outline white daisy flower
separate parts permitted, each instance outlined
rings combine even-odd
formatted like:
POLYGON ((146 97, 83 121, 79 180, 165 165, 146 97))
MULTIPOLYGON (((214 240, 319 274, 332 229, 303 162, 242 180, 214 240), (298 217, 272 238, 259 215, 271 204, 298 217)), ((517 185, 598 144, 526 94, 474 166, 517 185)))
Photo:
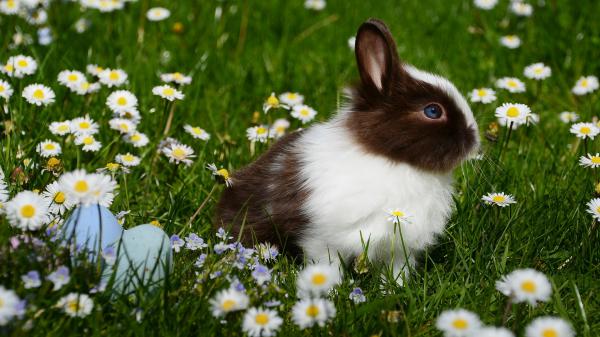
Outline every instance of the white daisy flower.
POLYGON ((561 318, 548 316, 540 317, 535 319, 526 327, 525 332, 525 337, 574 337, 575 333, 569 323, 561 318))
POLYGON ((292 107, 296 105, 300 105, 303 104, 304 98, 304 96, 298 93, 292 92, 286 92, 280 95, 279 96, 279 100, 280 102, 289 106, 292 107))
POLYGON ((492 102, 496 100, 496 93, 493 89, 487 88, 479 88, 473 90, 470 95, 470 100, 473 102, 479 102, 485 104, 491 103, 492 102))
POLYGON ((594 139, 596 135, 600 132, 600 129, 593 123, 587 123, 579 122, 581 123, 576 123, 571 126, 570 131, 572 134, 576 135, 576 137, 583 139, 594 139))
POLYGON ((242 326, 242 331, 246 333, 251 337, 274 336, 277 332, 283 323, 283 319, 279 317, 276 311, 268 309, 258 308, 250 308, 244 315, 242 326))
POLYGON ((97 133, 99 129, 99 125, 88 116, 87 115, 83 117, 78 117, 70 121, 70 128, 71 132, 77 136, 84 135, 92 135, 97 133))
POLYGON ((306 105, 297 105, 292 108, 291 116, 295 118, 300 120, 304 124, 313 120, 317 113, 314 109, 306 105))
POLYGON ((0 97, 4 98, 5 100, 9 100, 13 93, 13 90, 10 84, 7 82, 3 80, 0 80, 0 97))
POLYGON ((95 83, 91 83, 86 80, 83 80, 77 84, 70 86, 69 85, 69 89, 79 95, 86 95, 92 93, 98 92, 99 91, 101 87, 100 83, 96 82, 95 83))
POLYGON ((139 110, 136 108, 131 108, 133 109, 124 110, 114 114, 116 115, 114 116, 125 119, 129 120, 137 126, 137 125, 141 120, 141 116, 139 110))
POLYGON ((170 11, 167 9, 160 7, 155 7, 150 9, 149 9, 146 14, 148 20, 153 21, 161 21, 167 19, 170 15, 170 11))
POLYGON ((61 154, 61 145, 56 142, 47 139, 37 145, 36 150, 42 157, 46 158, 54 156, 61 154))
POLYGON ((18 13, 19 13, 21 7, 20 4, 21 4, 19 0, 2 0, 4 1, 0 1, 0 13, 8 15, 14 15, 18 13))
POLYGON ((535 306, 539 302, 548 302, 552 293, 552 287, 546 275, 533 269, 520 269, 514 271, 507 275, 503 276, 500 280, 496 282, 496 289, 505 295, 510 297, 514 303, 528 302, 531 306, 535 306))
POLYGON ((157 86, 152 89, 152 93, 155 95, 159 96, 162 98, 169 100, 169 101, 180 100, 184 99, 184 94, 180 91, 168 85, 160 85, 162 86, 157 86))
POLYGON ((99 81, 103 84, 109 87, 117 87, 123 85, 127 80, 128 76, 123 70, 119 69, 105 69, 98 74, 99 81))
POLYGON ((496 81, 496 85, 498 88, 505 89, 512 93, 518 93, 525 92, 526 90, 525 85, 522 81, 517 78, 509 77, 503 77, 505 78, 501 78, 496 81))
POLYGON ((53 122, 49 125, 49 129, 52 134, 62 136, 67 134, 70 133, 71 129, 71 122, 69 121, 63 121, 61 122, 53 122))
POLYGON ((176 144, 170 144, 162 150, 163 154, 169 159, 169 162, 177 164, 183 163, 187 166, 191 165, 193 161, 190 159, 195 157, 193 149, 187 145, 174 143, 176 144))
POLYGON ((2 72, 11 77, 21 78, 27 75, 31 75, 35 73, 37 69, 37 62, 32 58, 28 56, 22 55, 19 55, 8 58, 6 65, 2 66, 2 72))
POLYGON ((140 158, 130 153, 125 153, 127 154, 120 154, 116 155, 115 160, 116 162, 121 164, 124 166, 129 167, 133 167, 139 165, 140 161, 141 161, 140 158))
POLYGON ((134 94, 129 91, 125 90, 118 90, 113 92, 107 97, 106 104, 113 112, 117 113, 128 110, 132 109, 136 109, 138 104, 138 99, 134 94))
POLYGON ((218 169, 216 165, 213 163, 207 165, 207 167, 211 172, 213 176, 217 180, 222 183, 225 183, 227 187, 228 187, 232 186, 233 182, 231 178, 230 174, 228 170, 224 168, 218 169))
POLYGON ((199 127, 194 127, 188 124, 184 125, 184 130, 194 138, 196 139, 200 139, 205 141, 210 139, 210 134, 208 133, 203 129, 199 127))
POLYGON ((511 11, 515 14, 519 16, 521 16, 528 17, 532 15, 533 9, 532 5, 529 4, 524 2, 519 1, 515 1, 511 3, 511 11))
POLYGON ((547 78, 551 76, 551 68, 547 66, 543 63, 535 63, 525 67, 524 72, 524 76, 528 78, 538 80, 542 80, 547 78))
POLYGON ((67 198, 66 194, 57 180, 47 185, 44 192, 43 191, 41 196, 45 198, 49 208, 49 213, 61 215, 65 213, 69 209, 75 205, 67 198))
POLYGON ((312 10, 319 11, 323 10, 326 6, 326 4, 325 0, 306 0, 304 4, 305 8, 308 9, 312 10))
POLYGON ((122 118, 114 118, 108 121, 111 129, 118 131, 122 134, 128 134, 133 132, 136 130, 136 126, 131 120, 122 118))
POLYGON ((600 220, 600 198, 594 198, 587 203, 587 208, 588 206, 587 212, 591 214, 595 220, 600 220))
POLYGON ((269 130, 266 126, 262 125, 248 128, 246 131, 247 139, 254 142, 257 141, 262 143, 266 142, 269 136, 269 130))
POLYGON ((334 265, 322 263, 318 264, 307 265, 299 274, 297 280, 298 293, 302 296, 307 295, 312 295, 317 296, 327 294, 333 287, 341 282, 341 276, 338 268, 334 265))
POLYGON ((24 230, 37 230, 49 220, 48 215, 48 206, 45 199, 38 194, 30 191, 22 191, 5 204, 5 212, 11 226, 24 230))
POLYGON ((500 41, 502 45, 510 49, 514 49, 518 48, 521 44, 521 40, 518 36, 514 35, 508 35, 500 38, 500 41))
POLYGON ((85 317, 89 315, 92 311, 94 306, 94 302, 89 296, 85 294, 74 293, 70 293, 63 297, 57 302, 56 307, 64 311, 68 316, 75 317, 85 317))
POLYGON ((495 116, 505 124, 521 125, 526 123, 528 118, 531 114, 531 110, 528 106, 524 104, 514 103, 503 103, 500 107, 496 107, 495 116))
POLYGON ((565 112, 561 112, 559 116, 560 120, 565 123, 572 123, 577 121, 578 119, 579 121, 579 116, 577 113, 573 112, 563 111, 565 112))
POLYGON ((480 319, 475 313, 462 309, 457 309, 455 310, 446 310, 436 319, 436 328, 444 333, 445 337, 461 337, 474 336, 474 333, 482 326, 480 319))
POLYGON ((16 293, 12 290, 7 289, 0 285, 0 326, 6 325, 13 320, 14 317, 18 315, 18 307, 20 300, 16 293))
POLYGON ((490 10, 496 6, 498 1, 499 0, 474 0, 474 4, 477 8, 485 10, 490 10))
POLYGON ((315 298, 313 299, 309 298, 307 299, 303 299, 297 302, 292 308, 292 320, 300 329, 304 329, 312 327, 316 325, 323 327, 329 319, 335 317, 336 313, 336 309, 333 303, 328 300, 320 298, 315 298))
POLYGON ((95 152, 99 150, 101 148, 102 144, 97 140, 96 140, 94 136, 90 134, 84 134, 77 136, 75 139, 75 144, 78 145, 82 145, 82 150, 86 152, 95 152))
POLYGON ((507 329, 503 327, 494 327, 488 326, 480 329, 476 331, 473 335, 473 336, 482 337, 515 337, 514 333, 507 329))
POLYGON ((583 76, 578 79, 575 85, 572 89, 573 94, 578 95, 584 95, 593 92, 599 88, 599 82, 596 76, 590 75, 592 76, 583 76))
POLYGON ((65 192, 67 199, 74 204, 84 204, 82 205, 99 204, 108 207, 112 201, 116 187, 116 182, 111 177, 104 174, 93 173, 89 174, 82 170, 77 170, 65 173, 60 177, 59 182, 61 190, 65 192))
POLYGON ((388 217, 388 221, 389 221, 394 224, 410 224, 410 216, 404 211, 400 209, 396 208, 394 209, 390 209, 387 211, 388 217))
POLYGON ((146 146, 148 144, 149 140, 147 136, 143 133, 136 131, 124 136, 124 140, 132 145, 137 148, 146 146))
POLYGON ((211 308, 212 313, 214 317, 222 317, 231 312, 246 309, 249 303, 249 298, 245 293, 238 291, 232 288, 220 291, 211 299, 209 301, 211 308))
POLYGON ((496 205, 501 207, 505 207, 510 205, 511 204, 515 204, 516 202, 513 196, 509 194, 505 194, 504 192, 501 192, 497 193, 487 193, 489 194, 483 196, 482 199, 486 204, 492 205, 496 205))
POLYGON ((63 85, 69 87, 73 87, 84 81, 86 81, 85 75, 79 71, 75 70, 64 70, 58 73, 58 82, 63 85))
POLYGON ((23 89, 22 96, 24 98, 30 103, 38 106, 47 105, 53 103, 55 99, 55 93, 48 87, 44 85, 40 84, 32 84, 27 86, 23 89))
POLYGON ((175 72, 173 73, 169 73, 161 74, 161 79, 163 82, 170 83, 175 83, 181 85, 186 85, 190 84, 192 80, 191 76, 187 76, 182 74, 183 73, 175 72))
POLYGON ((0 214, 4 214, 4 204, 8 201, 9 197, 9 194, 8 187, 5 181, 4 173, 0 167, 0 214))
POLYGON ((290 126, 290 122, 286 119, 277 119, 273 124, 269 132, 269 137, 277 139, 281 137, 285 134, 287 130, 290 126))
POLYGON ((288 105, 281 104, 275 93, 271 93, 271 94, 267 99, 263 105, 263 110, 266 114, 269 110, 279 108, 289 109, 288 105))
POLYGON ((597 153, 594 155, 588 153, 587 156, 581 156, 579 161, 580 165, 586 167, 595 168, 600 167, 600 153, 597 153))
POLYGON ((88 64, 86 67, 86 71, 90 74, 94 76, 99 77, 100 73, 104 71, 105 69, 95 64, 88 64))

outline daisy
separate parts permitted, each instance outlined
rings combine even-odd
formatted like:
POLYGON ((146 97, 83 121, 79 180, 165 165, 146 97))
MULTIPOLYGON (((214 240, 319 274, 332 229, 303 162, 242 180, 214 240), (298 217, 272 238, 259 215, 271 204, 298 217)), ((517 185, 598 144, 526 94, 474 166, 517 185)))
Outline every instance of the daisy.
POLYGON ((600 198, 594 198, 587 203, 587 208, 588 206, 587 212, 591 214, 595 220, 600 220, 600 198))
POLYGON ((4 1, 0 1, 0 13, 2 13, 8 15, 13 15, 19 13, 20 8, 20 4, 19 0, 2 0, 4 1))
POLYGON ((58 82, 63 85, 69 87, 73 87, 86 80, 85 75, 79 71, 73 70, 62 70, 58 75, 58 82))
POLYGON ((290 122, 286 119, 277 119, 273 124, 269 132, 269 137, 277 139, 283 136, 290 125, 290 122))
POLYGON ((304 295, 313 295, 317 296, 328 293, 334 286, 340 283, 341 277, 338 268, 334 265, 320 263, 322 264, 315 264, 307 266, 299 273, 297 280, 298 293, 304 295))
POLYGON ((496 100, 496 93, 493 89, 487 88, 478 88, 480 89, 475 89, 471 92, 470 96, 470 100, 473 102, 480 102, 484 104, 487 104, 492 102, 496 100))
POLYGON ((167 19, 170 15, 170 11, 167 9, 160 7, 155 7, 150 9, 149 9, 146 14, 148 20, 153 21, 161 21, 167 19))
POLYGON ((111 129, 118 131, 122 134, 128 134, 134 132, 136 128, 136 125, 131 121, 127 119, 119 118, 114 118, 108 121, 111 129))
POLYGON ((559 117, 563 123, 570 123, 575 122, 580 119, 578 114, 574 112, 569 112, 565 111, 560 113, 559 117))
POLYGON ((136 156, 129 153, 125 153, 127 154, 120 154, 116 155, 115 161, 127 167, 133 167, 139 165, 140 161, 141 161, 139 157, 136 156))
POLYGON ((528 78, 538 80, 542 80, 547 78, 551 76, 551 68, 547 66, 543 63, 535 63, 525 67, 524 72, 524 76, 528 78))
POLYGON ((73 205, 67 197, 67 195, 63 188, 58 181, 56 181, 46 186, 45 191, 41 193, 48 205, 50 213, 60 215, 64 214, 66 210, 70 209, 73 205))
POLYGON ((118 90, 113 92, 107 97, 106 104, 113 112, 118 113, 122 111, 126 111, 132 109, 136 109, 138 104, 138 100, 134 94, 129 91, 125 90, 118 90))
POLYGON ((5 100, 9 100, 13 93, 13 90, 10 84, 7 82, 3 80, 0 80, 0 97, 4 98, 5 100))
POLYGON ((92 135, 97 133, 99 129, 98 124, 86 115, 85 117, 79 117, 71 120, 70 124, 70 128, 71 132, 77 136, 86 135, 92 135))
POLYGON ((578 95, 584 95, 592 92, 598 89, 599 85, 598 77, 591 75, 593 76, 583 76, 578 79, 575 85, 572 89, 573 94, 578 95))
POLYGON ((326 7, 326 3, 325 0, 306 0, 304 4, 305 8, 308 9, 318 11, 322 10, 326 7))
POLYGON ((585 167, 596 168, 600 166, 600 156, 599 152, 594 155, 588 153, 587 156, 581 156, 579 161, 580 165, 585 167))
POLYGON ((21 55, 17 55, 9 58, 6 64, 3 68, 4 73, 11 77, 13 76, 18 78, 22 78, 26 75, 30 75, 34 74, 37 69, 37 62, 32 58, 28 56, 21 55))
POLYGON ((514 35, 508 35, 500 38, 500 41, 502 45, 510 49, 514 49, 518 48, 521 44, 521 40, 518 36, 514 35))
POLYGON ((302 121, 303 125, 304 124, 313 120, 317 113, 315 110, 310 107, 306 105, 297 105, 292 108, 291 116, 302 121))
POLYGON ((188 124, 184 125, 184 130, 194 138, 196 139, 200 139, 205 141, 210 139, 210 134, 208 133, 203 129, 199 127, 194 127, 188 124))
POLYGON ((5 204, 5 212, 11 226, 24 230, 37 230, 48 221, 48 206, 46 200, 38 194, 31 191, 21 191, 12 199, 5 204))
POLYGON ((515 337, 514 333, 507 329, 503 327, 495 327, 487 326, 489 327, 484 327, 476 331, 473 335, 473 336, 482 337, 515 337))
POLYGON ((478 330, 481 326, 481 321, 477 315, 469 311, 462 309, 458 309, 454 310, 446 310, 437 318, 436 323, 437 329, 443 332, 446 337, 459 337, 474 336, 474 332, 478 330))
POLYGON ((53 103, 55 99, 55 93, 49 87, 39 84, 32 84, 27 86, 23 89, 22 96, 30 103, 38 106, 47 105, 53 103))
POLYGON ((228 290, 223 290, 217 293, 213 298, 209 300, 213 316, 218 318, 224 316, 230 312, 246 309, 249 303, 249 299, 247 295, 240 291, 233 289, 226 289, 228 290))
POLYGON ((7 324, 12 321, 14 317, 18 315, 18 306, 20 302, 19 298, 14 291, 7 289, 0 285, 0 326, 3 326, 7 324))
POLYGON ((61 145, 53 141, 47 139, 37 145, 36 150, 40 155, 41 156, 45 158, 56 156, 60 154, 61 152, 61 145))
POLYGON ((163 85, 161 86, 157 86, 152 89, 152 93, 155 95, 159 96, 170 101, 178 100, 182 100, 184 98, 184 94, 180 91, 168 85, 163 85))
POLYGON ((57 302, 56 307, 63 310, 68 316, 75 317, 85 317, 89 315, 92 311, 94 306, 94 302, 89 296, 85 294, 74 293, 70 293, 63 297, 57 302))
POLYGON ((181 85, 185 85, 190 84, 192 80, 191 76, 187 76, 177 72, 173 73, 169 73, 161 74, 161 79, 163 82, 170 83, 174 82, 175 83, 181 85))
POLYGON ((509 194, 505 194, 504 192, 500 192, 498 193, 487 193, 489 194, 483 196, 482 199, 486 204, 492 205, 496 205, 501 207, 505 207, 510 205, 516 203, 516 202, 513 196, 509 194))
POLYGON ((498 119, 506 124, 512 123, 514 125, 519 125, 523 124, 527 122, 527 118, 531 115, 531 111, 529 107, 525 104, 513 103, 503 103, 500 107, 496 108, 495 115, 498 119))
POLYGON ((250 308, 244 315, 242 326, 242 331, 246 332, 251 337, 274 336, 279 329, 283 322, 283 318, 279 317, 276 311, 268 309, 256 308, 250 308))
POLYGON ((21 277, 22 282, 23 280, 24 288, 27 289, 37 288, 41 286, 41 281, 39 272, 38 272, 34 270, 28 272, 28 273, 21 276, 21 277))
POLYGON ((553 291, 551 285, 546 275, 533 269, 520 269, 514 271, 507 275, 503 276, 500 280, 496 282, 496 289, 505 295, 510 297, 516 303, 527 302, 534 307, 539 302, 548 302, 553 291))
POLYGON ((505 78, 501 78, 496 81, 496 85, 498 88, 505 89, 512 93, 518 93, 525 92, 526 90, 525 85, 522 81, 517 78, 509 77, 503 77, 505 78))
POLYGON ((83 145, 82 150, 86 152, 95 152, 99 150, 102 146, 101 142, 97 141, 94 136, 89 134, 84 134, 77 136, 75 139, 75 144, 78 145, 83 145))
POLYGON ((214 163, 212 164, 208 164, 207 167, 211 172, 213 176, 218 181, 226 184, 229 188, 232 184, 232 180, 230 174, 228 170, 224 168, 218 169, 216 165, 214 163))
POLYGON ((94 93, 100 90, 101 86, 99 82, 91 83, 86 80, 83 80, 77 84, 70 86, 69 85, 69 89, 79 95, 84 95, 92 93, 94 93))
POLYGON ((136 106, 136 108, 133 108, 121 111, 115 114, 117 117, 129 120, 133 123, 137 125, 140 122, 141 118, 140 112, 138 111, 136 106))
POLYGON ((336 316, 336 309, 334 305, 331 301, 319 298, 313 299, 304 299, 297 302, 292 308, 292 320, 300 329, 304 329, 312 327, 316 325, 323 327, 328 320, 336 316))
POLYGON ((95 173, 89 174, 82 170, 76 170, 71 172, 65 173, 59 178, 59 184, 69 200, 76 204, 90 205, 91 204, 110 205, 114 196, 114 191, 116 188, 116 183, 109 175, 95 173))
POLYGON ((195 158, 194 152, 192 148, 183 144, 179 144, 170 144, 162 150, 163 154, 169 159, 169 162, 177 164, 183 163, 187 166, 191 165, 193 161, 189 158, 195 158))
POLYGON ((103 84, 109 87, 117 87, 123 85, 127 80, 128 76, 123 70, 119 69, 105 69, 98 74, 99 81, 103 84))
POLYGON ((574 337, 575 333, 569 323, 561 318, 548 316, 540 317, 535 319, 526 327, 525 332, 525 337, 574 337))
POLYGON ((49 129, 52 134, 62 136, 67 134, 70 133, 71 129, 71 122, 69 121, 63 121, 61 122, 53 122, 49 125, 49 129))
POLYGON ((290 92, 286 92, 280 95, 279 96, 279 101, 287 105, 292 107, 294 106, 303 104, 304 98, 304 96, 298 93, 290 92))
POLYGON ((98 77, 99 77, 100 73, 104 71, 104 68, 99 66, 95 64, 88 64, 86 67, 86 71, 92 75, 98 77))
POLYGON ((262 125, 258 126, 251 127, 246 130, 246 134, 248 139, 253 142, 257 141, 262 143, 266 142, 269 136, 269 130, 266 126, 262 125))
POLYGON ((361 288, 357 287, 353 289, 349 296, 349 298, 353 303, 358 304, 366 302, 366 298, 361 288))
POLYGON ((124 140, 129 143, 133 145, 135 147, 142 147, 147 145, 149 141, 148 137, 144 134, 136 131, 131 133, 124 136, 124 140))
POLYGON ((271 93, 271 94, 267 99, 263 105, 263 109, 264 113, 266 113, 271 109, 281 108, 288 109, 288 106, 286 105, 281 104, 275 93, 271 93))
POLYGON ((387 211, 388 215, 389 215, 388 220, 394 224, 409 224, 410 222, 410 216, 405 212, 401 210, 396 208, 397 209, 391 209, 387 211))
POLYGON ((495 7, 498 1, 499 0, 474 0, 474 5, 478 8, 485 10, 490 10, 495 7))
POLYGON ((527 17, 531 16, 533 11, 533 7, 529 4, 524 2, 519 1, 515 1, 511 3, 511 11, 515 14, 519 16, 522 16, 527 17))
POLYGON ((583 139, 594 139, 596 135, 600 132, 600 129, 593 123, 585 123, 579 122, 581 123, 576 123, 571 126, 570 131, 572 134, 576 135, 576 137, 583 139))

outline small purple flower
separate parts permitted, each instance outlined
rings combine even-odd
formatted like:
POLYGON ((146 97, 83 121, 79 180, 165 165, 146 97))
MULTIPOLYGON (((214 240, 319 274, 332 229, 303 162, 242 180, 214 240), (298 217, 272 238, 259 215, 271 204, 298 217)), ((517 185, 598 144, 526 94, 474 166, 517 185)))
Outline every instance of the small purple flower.
POLYGON ((184 245, 185 245, 185 241, 180 238, 177 234, 175 234, 171 236, 170 240, 172 248, 177 254, 184 245))
POLYGON ((276 307, 282 304, 281 303, 281 302, 277 300, 271 300, 266 302, 265 301, 264 306, 269 307, 276 307))
POLYGON ((219 242, 213 246, 213 248, 216 254, 219 255, 223 254, 224 252, 232 248, 231 245, 227 244, 224 242, 219 242))
POLYGON ((39 272, 35 270, 31 270, 33 271, 30 271, 26 274, 21 276, 21 278, 24 284, 24 288, 26 289, 35 288, 39 287, 41 285, 41 281, 39 272))
POLYGON ((242 282, 241 282, 236 276, 231 283, 231 288, 232 288, 239 292, 245 293, 246 289, 242 282))
POLYGON ((113 246, 108 246, 104 248, 101 254, 104 259, 106 263, 106 264, 111 266, 114 265, 114 264, 116 260, 116 252, 113 246))
POLYGON ((210 279, 214 279, 222 275, 223 274, 222 271, 215 271, 215 272, 210 274, 210 279))
POLYGON ((89 292, 92 293, 90 294, 104 292, 106 289, 108 282, 108 280, 103 278, 104 279, 101 279, 99 284, 92 288, 91 288, 89 292))
POLYGON ((270 261, 275 260, 276 258, 279 254, 278 249, 274 246, 273 246, 268 243, 262 243, 257 246, 258 255, 259 254, 263 260, 267 262, 270 261))
POLYGON ((226 232, 221 226, 217 231, 216 237, 217 236, 219 238, 224 241, 227 241, 233 238, 232 236, 228 236, 228 232, 226 232))
POLYGON ((70 279, 70 273, 68 268, 64 266, 59 266, 56 271, 55 271, 48 275, 47 279, 54 283, 53 291, 54 289, 54 291, 58 290, 64 286, 65 285, 69 283, 70 279))
POLYGON ((251 273, 253 278, 255 279, 258 285, 261 285, 271 280, 271 270, 266 267, 258 263, 254 265, 252 273, 251 273))
POLYGON ((197 259, 194 265, 198 268, 202 268, 204 264, 207 257, 207 255, 203 253, 197 259))
POLYGON ((25 314, 27 305, 27 301, 25 300, 20 300, 16 305, 15 309, 15 313, 18 318, 21 319, 25 314))
POLYGON ((253 249, 246 248, 239 242, 234 245, 234 249, 237 250, 236 259, 234 262, 234 266, 239 269, 244 269, 248 262, 252 257, 256 251, 253 249))
POLYGON ((357 287, 353 289, 349 296, 350 300, 351 300, 356 304, 362 303, 366 301, 366 298, 361 288, 357 287))
POLYGON ((186 238, 186 248, 194 251, 200 249, 204 248, 208 246, 201 237, 194 233, 190 233, 186 238))

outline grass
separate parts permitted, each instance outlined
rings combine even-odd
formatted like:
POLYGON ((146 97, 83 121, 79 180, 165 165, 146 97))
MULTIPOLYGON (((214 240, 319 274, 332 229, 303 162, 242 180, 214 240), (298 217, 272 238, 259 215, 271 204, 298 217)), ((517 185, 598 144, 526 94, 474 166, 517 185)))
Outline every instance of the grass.
MULTIPOLYGON (((489 12, 476 10, 470 1, 329 1, 324 12, 305 11, 302 1, 138 1, 117 12, 104 14, 91 10, 82 12, 75 3, 53 2, 48 11, 48 23, 55 37, 51 46, 30 45, 9 49, 12 34, 19 31, 36 36, 35 29, 19 18, 1 15, 0 61, 17 54, 32 55, 41 65, 35 75, 19 80, 8 78, 16 90, 3 115, 0 164, 7 176, 12 195, 24 189, 41 189, 56 178, 39 170, 45 163, 35 152, 35 145, 46 138, 60 140, 46 129, 51 122, 88 114, 100 123, 103 148, 99 153, 84 153, 67 141, 60 158, 66 172, 78 167, 93 171, 114 160, 115 154, 130 151, 142 156, 142 163, 126 176, 118 176, 121 191, 110 208, 114 212, 128 210, 125 228, 158 220, 167 234, 194 232, 215 243, 211 220, 221 185, 188 228, 186 224, 215 184, 205 165, 213 162, 234 171, 258 157, 268 147, 260 144, 252 155, 244 132, 270 92, 299 91, 318 112, 317 120, 327 120, 340 104, 342 87, 358 78, 353 54, 346 44, 362 21, 373 16, 386 20, 398 42, 400 57, 418 67, 448 76, 464 94, 475 87, 490 86, 501 76, 521 77, 524 66, 541 60, 551 67, 554 74, 539 86, 527 80, 528 92, 519 95, 498 90, 498 100, 490 105, 472 105, 483 135, 495 118, 492 111, 503 102, 527 103, 540 117, 540 124, 514 131, 500 162, 496 159, 505 134, 501 130, 498 141, 482 139, 485 159, 465 164, 456 171, 456 208, 444 236, 419 259, 419 264, 406 285, 381 293, 375 265, 362 274, 351 268, 333 299, 338 316, 327 327, 300 332, 288 319, 295 295, 295 276, 302 264, 283 257, 271 266, 279 279, 266 290, 253 286, 248 271, 233 270, 229 259, 210 255, 202 270, 192 266, 199 252, 185 251, 174 255, 174 269, 161 290, 118 297, 107 292, 94 295, 95 311, 85 319, 72 319, 52 307, 66 292, 86 292, 98 282, 92 265, 72 269, 72 281, 60 291, 52 291, 50 282, 35 290, 24 290, 19 276, 35 268, 44 276, 70 260, 60 248, 48 243, 48 248, 23 247, 12 253, 7 238, 20 233, 0 218, 0 285, 13 290, 30 304, 24 318, 0 328, 1 334, 57 336, 190 335, 241 335, 241 314, 231 314, 223 324, 211 316, 208 300, 229 283, 224 277, 207 278, 216 269, 236 276, 246 284, 254 306, 273 298, 283 302, 278 311, 285 321, 281 335, 390 336, 439 336, 434 319, 445 309, 461 307, 477 312, 486 324, 500 324, 506 298, 494 289, 494 282, 513 269, 531 267, 548 274, 554 289, 551 301, 532 308, 521 305, 513 307, 507 325, 522 335, 525 324, 540 315, 558 315, 570 321, 580 336, 590 337, 600 335, 600 254, 597 231, 585 205, 595 195, 596 174, 576 164, 584 148, 558 118, 559 111, 577 111, 583 120, 591 120, 597 113, 599 93, 576 98, 569 92, 579 75, 600 74, 598 52, 600 41, 599 2, 558 0, 536 1, 532 18, 519 18, 508 12, 506 0, 489 12), (130 81, 124 88, 138 95, 142 120, 139 129, 150 137, 152 143, 140 151, 126 144, 107 126, 110 114, 103 101, 112 90, 105 87, 88 99, 70 93, 56 82, 57 72, 66 69, 84 70, 87 63, 126 70, 130 81), (152 158, 165 124, 164 102, 150 92, 160 81, 159 72, 179 71, 193 75, 193 84, 184 88, 185 99, 175 105, 175 119, 170 135, 193 147, 197 155, 192 166, 177 168, 161 156, 154 164, 152 158), (23 86, 39 82, 53 87, 58 98, 52 106, 37 109, 19 97, 23 86), (515 195, 518 204, 499 210, 481 204, 481 196, 496 190, 515 195), (145 20, 146 9, 161 4, 173 11, 169 20, 157 23, 145 20), (185 123, 204 127, 213 137, 206 143, 193 139, 182 131, 185 123), (513 32, 522 38, 522 46, 514 51, 499 45, 499 37, 513 32), (366 291, 367 303, 352 305, 347 296, 355 285, 366 291), (90 20, 92 26, 81 35, 72 28, 81 16, 90 20), (223 6, 223 18, 214 20, 215 6, 223 6), (181 34, 171 30, 175 21, 184 24, 181 34), (26 157, 39 165, 37 169, 23 164, 26 157), (143 321, 133 319, 141 309, 143 321), (22 168, 22 175, 12 173, 22 168)), ((260 116, 260 123, 286 114, 280 111, 260 116)), ((589 153, 599 151, 598 140, 588 143, 589 153)))

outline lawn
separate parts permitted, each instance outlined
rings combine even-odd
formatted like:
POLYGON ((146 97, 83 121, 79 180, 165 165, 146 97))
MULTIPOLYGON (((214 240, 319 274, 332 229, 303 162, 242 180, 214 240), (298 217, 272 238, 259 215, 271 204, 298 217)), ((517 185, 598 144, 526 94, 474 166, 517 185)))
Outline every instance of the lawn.
MULTIPOLYGON (((102 265, 72 252, 53 237, 48 221, 35 230, 24 230, 0 214, 0 286, 27 302, 17 315, 7 316, 0 296, 0 336, 118 336, 133 335, 188 336, 243 336, 244 309, 215 318, 210 300, 228 287, 244 288, 251 307, 268 307, 284 320, 278 331, 281 336, 442 336, 435 323, 443 311, 462 308, 476 313, 484 325, 503 325, 523 337, 527 325, 538 316, 556 316, 568 321, 579 336, 600 336, 600 258, 598 222, 588 210, 588 202, 600 195, 598 169, 581 166, 579 157, 600 151, 598 140, 577 138, 570 130, 574 120, 562 121, 561 112, 576 112, 580 122, 591 122, 596 127, 600 96, 597 90, 580 96, 571 91, 582 76, 600 75, 600 1, 532 0, 532 16, 518 16, 510 10, 509 0, 502 0, 491 10, 478 9, 472 1, 399 0, 357 1, 329 0, 324 10, 305 9, 303 1, 195 0, 165 1, 141 0, 124 2, 124 8, 105 13, 91 7, 84 10, 78 1, 50 1, 45 23, 15 15, 0 14, 0 64, 17 55, 31 56, 39 65, 34 73, 20 78, 0 72, 0 78, 15 91, 9 99, 1 98, 0 161, 9 201, 22 191, 41 191, 68 172, 81 168, 90 173, 114 163, 118 154, 132 153, 141 161, 127 171, 104 171, 119 184, 109 209, 119 217, 124 229, 151 223, 186 240, 194 232, 208 244, 173 251, 171 272, 158 287, 141 286, 126 296, 110 289, 92 291, 100 283, 102 265), (210 163, 233 172, 254 161, 276 141, 250 142, 246 129, 259 125, 270 125, 282 117, 291 122, 287 132, 329 119, 344 101, 343 88, 359 79, 354 53, 348 42, 363 21, 376 16, 387 23, 397 42, 399 55, 407 64, 448 77, 467 98, 475 88, 494 88, 498 99, 488 104, 470 103, 481 133, 481 155, 461 165, 455 172, 455 208, 442 237, 419 257, 404 286, 380 285, 381 266, 361 259, 346 267, 341 283, 325 297, 335 305, 336 313, 322 325, 301 329, 292 318, 292 307, 304 296, 297 292, 297 276, 307 262, 279 254, 274 260, 258 259, 272 274, 260 285, 249 262, 240 267, 240 249, 215 252, 214 245, 222 241, 213 225, 215 207, 224 186, 206 166, 210 163), (552 296, 536 305, 510 302, 494 285, 505 275, 528 267, 546 274, 552 287, 552 296), (105 100, 115 90, 128 90, 136 96, 141 119, 135 127, 150 139, 147 145, 138 147, 108 125, 113 116, 105 100), (79 95, 57 81, 58 74, 65 69, 85 72, 88 64, 125 71, 127 82, 113 88, 103 84, 97 92, 79 95), (94 139, 102 144, 97 151, 84 151, 76 136, 52 134, 50 124, 87 115, 100 126, 94 139), (314 120, 304 125, 281 107, 262 112, 268 97, 290 91, 302 94, 306 103, 318 112, 314 120), (540 120, 511 130, 499 124, 494 111, 504 103, 525 103, 540 120), (153 93, 153 88, 162 85, 161 74, 175 72, 190 75, 192 83, 177 87, 186 97, 170 102, 153 93), (94 306, 85 317, 71 317, 56 304, 69 293, 89 294, 94 306), (172 162, 156 149, 167 136, 194 149, 190 165, 172 162), (38 83, 52 88, 56 97, 52 104, 36 106, 21 96, 27 85, 38 83), (551 76, 541 81, 525 77, 524 67, 541 61, 553 70, 551 76), (504 208, 482 202, 482 196, 499 191, 514 196, 516 202, 504 208), (495 86, 501 77, 518 77, 527 88, 519 94, 495 86), (52 162, 35 150, 46 139, 58 143, 62 150, 52 162), (69 281, 57 290, 50 274, 65 265, 70 272, 69 281), (148 20, 146 12, 156 6, 168 8, 171 16, 161 21, 148 20), (22 276, 35 269, 42 284, 26 288, 22 276), (204 129, 211 139, 197 139, 183 128, 187 124, 204 129), (520 37, 520 46, 508 49, 500 40, 511 33, 520 37), (350 295, 358 286, 367 301, 351 301, 350 295), (166 131, 170 112, 173 120, 166 131)), ((0 200, 0 213, 6 213, 6 200, 0 200)), ((97 82, 96 77, 87 72, 89 82, 97 82)))

